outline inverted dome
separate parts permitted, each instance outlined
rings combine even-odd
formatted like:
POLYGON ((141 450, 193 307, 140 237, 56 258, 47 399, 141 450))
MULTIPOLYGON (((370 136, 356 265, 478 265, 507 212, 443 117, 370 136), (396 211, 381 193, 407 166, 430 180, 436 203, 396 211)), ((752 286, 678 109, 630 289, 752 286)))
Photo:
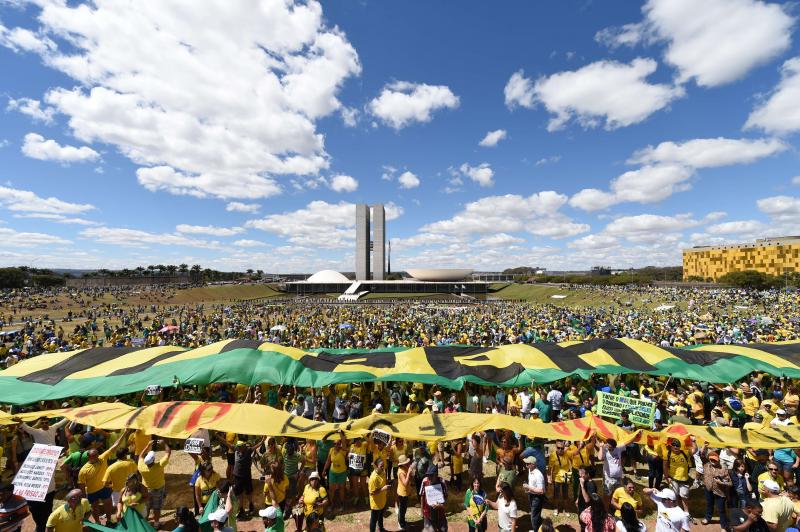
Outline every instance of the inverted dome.
POLYGON ((419 281, 450 282, 463 280, 470 275, 474 271, 471 269, 406 269, 407 273, 419 281))
POLYGON ((307 282, 318 283, 334 283, 339 284, 352 282, 347 277, 340 273, 332 270, 322 270, 310 276, 307 280, 307 282))

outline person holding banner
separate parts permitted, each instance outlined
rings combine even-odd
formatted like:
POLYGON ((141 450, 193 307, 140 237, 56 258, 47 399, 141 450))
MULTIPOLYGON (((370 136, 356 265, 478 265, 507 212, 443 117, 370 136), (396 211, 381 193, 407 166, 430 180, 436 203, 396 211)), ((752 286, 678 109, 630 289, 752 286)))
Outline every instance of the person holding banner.
POLYGON ((168 444, 164 443, 165 453, 159 460, 156 460, 156 454, 152 447, 158 442, 151 440, 143 450, 139 457, 137 468, 142 477, 142 482, 149 492, 148 515, 152 509, 154 527, 157 529, 160 523, 161 510, 165 497, 165 491, 166 481, 164 470, 170 459, 171 453, 171 449, 168 444))
POLYGON ((120 435, 110 448, 101 454, 97 449, 89 449, 88 454, 88 461, 80 470, 78 476, 78 485, 85 493, 89 502, 92 506, 94 521, 99 524, 102 515, 107 515, 107 521, 111 521, 113 507, 111 498, 112 490, 106 485, 105 476, 108 466, 108 459, 115 453, 117 448, 127 439, 128 433, 127 431, 120 435))
POLYGON ((351 494, 353 497, 353 506, 357 506, 362 496, 365 503, 368 503, 366 482, 367 478, 367 469, 366 464, 368 447, 361 437, 356 437, 350 447, 348 455, 348 468, 351 494))
POLYGON ((421 483, 419 494, 423 518, 424 530, 434 532, 446 532, 448 528, 445 509, 445 504, 447 497, 447 487, 445 482, 438 475, 438 467, 431 463, 426 471, 425 476, 421 483))

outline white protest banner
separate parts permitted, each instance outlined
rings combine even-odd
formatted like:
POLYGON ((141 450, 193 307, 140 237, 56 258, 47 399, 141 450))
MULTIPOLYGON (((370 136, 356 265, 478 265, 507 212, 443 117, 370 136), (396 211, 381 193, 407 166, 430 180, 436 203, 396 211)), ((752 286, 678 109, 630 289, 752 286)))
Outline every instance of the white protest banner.
POLYGON ((200 454, 205 444, 205 440, 202 438, 189 438, 185 440, 184 452, 191 454, 200 454))
POLYGON ((442 486, 439 484, 433 484, 425 487, 425 493, 426 501, 428 505, 444 504, 445 502, 442 486))
POLYGON ((141 347, 145 346, 146 340, 146 338, 142 337, 131 338, 131 345, 134 347, 141 347))
POLYGON ((388 446, 391 440, 391 435, 384 431, 375 429, 372 433, 373 441, 377 443, 381 443, 386 446, 388 446))
POLYGON ((153 396, 158 395, 160 394, 162 389, 160 385, 150 385, 145 388, 145 394, 148 396, 153 396))
POLYGON ((13 481, 15 494, 31 501, 44 502, 47 495, 50 482, 58 462, 63 447, 35 443, 19 470, 13 481))
POLYGON ((622 412, 627 412, 631 422, 637 425, 651 427, 653 423, 656 406, 654 402, 644 399, 629 397, 608 393, 598 391, 597 414, 601 416, 620 420, 622 412))

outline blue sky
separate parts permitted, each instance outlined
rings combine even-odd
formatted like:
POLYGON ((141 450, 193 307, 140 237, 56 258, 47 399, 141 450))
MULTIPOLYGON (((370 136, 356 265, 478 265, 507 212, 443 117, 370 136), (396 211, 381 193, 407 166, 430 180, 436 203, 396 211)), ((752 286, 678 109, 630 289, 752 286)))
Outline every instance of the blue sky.
POLYGON ((292 2, 288 0, 189 3, 165 1, 79 3, 0 1, 0 264, 60 267, 127 267, 155 263, 187 263, 222 269, 309 272, 324 268, 353 270, 354 203, 387 203, 394 268, 464 266, 487 271, 523 265, 562 269, 679 264, 681 248, 800 232, 800 169, 796 144, 800 127, 800 61, 796 6, 750 0, 650 0, 646 3, 585 1, 493 2, 292 2))

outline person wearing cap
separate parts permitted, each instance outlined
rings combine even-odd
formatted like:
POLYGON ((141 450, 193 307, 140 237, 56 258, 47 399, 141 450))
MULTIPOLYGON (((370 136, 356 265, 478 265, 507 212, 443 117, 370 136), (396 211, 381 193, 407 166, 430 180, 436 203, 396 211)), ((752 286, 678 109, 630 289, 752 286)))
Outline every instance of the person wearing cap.
MULTIPOLYGON (((692 464, 692 460, 689 453, 681 447, 680 441, 676 439, 672 439, 667 447, 664 457, 664 461, 665 481, 672 487, 672 492, 678 496, 678 499, 684 511, 688 512, 688 500, 691 483, 689 475, 689 470, 692 464)), ((695 454, 696 450, 696 443, 692 441, 692 450, 691 455, 695 454)))
POLYGON ((405 517, 408 505, 408 500, 411 489, 411 484, 413 476, 411 469, 411 459, 404 454, 400 454, 397 460, 398 467, 396 475, 397 481, 396 493, 397 499, 397 508, 398 524, 401 530, 405 530, 407 526, 405 517))
POLYGON ((523 491, 528 495, 530 508, 530 515, 532 530, 538 531, 542 521, 541 512, 543 508, 546 487, 545 478, 541 470, 537 466, 537 458, 534 456, 528 456, 522 460, 527 469, 527 482, 523 483, 523 491))
POLYGON ((122 433, 107 451, 101 453, 96 449, 89 449, 87 463, 82 466, 78 474, 78 485, 85 493, 89 502, 92 506, 94 521, 99 524, 102 515, 111 516, 113 508, 111 496, 112 490, 107 486, 104 480, 108 465, 108 460, 127 437, 127 433, 122 433))
POLYGON ((166 480, 164 470, 170 459, 171 451, 169 445, 164 442, 164 447, 165 453, 160 459, 156 460, 156 454, 153 447, 156 442, 155 440, 151 440, 140 454, 137 466, 138 470, 142 477, 142 482, 149 492, 148 507, 148 518, 151 510, 153 513, 152 522, 157 530, 160 523, 161 510, 165 497, 165 492, 166 480))
POLYGON ((29 514, 29 509, 27 501, 24 498, 13 493, 14 486, 10 483, 0 482, 0 529, 4 532, 21 532, 23 522, 29 514))
POLYGON ((233 532, 233 529, 227 525, 229 518, 228 512, 224 508, 220 508, 215 511, 211 512, 208 516, 208 520, 211 525, 213 530, 220 532, 233 532))
POLYGON ((79 489, 73 489, 66 494, 65 503, 55 508, 48 518, 46 525, 46 532, 81 532, 83 529, 83 520, 92 513, 92 505, 87 499, 83 498, 83 492, 79 489))
POLYGON ((706 498, 706 502, 705 515, 703 520, 703 524, 710 524, 715 506, 720 517, 720 527, 724 530, 728 529, 729 522, 727 512, 727 495, 733 484, 730 475, 729 471, 721 466, 719 454, 715 451, 708 451, 707 444, 704 444, 700 454, 703 461, 703 481, 706 498))
POLYGON ((438 472, 438 467, 434 464, 430 464, 420 485, 419 496, 423 519, 424 529, 436 532, 445 532, 447 529, 446 508, 444 503, 447 499, 447 486, 444 480, 439 477, 438 472), (428 500, 432 497, 437 497, 434 501, 428 500))
POLYGON ((657 507, 656 522, 655 532, 671 532, 690 531, 691 521, 690 514, 677 505, 675 492, 671 489, 667 488, 662 490, 658 490, 653 488, 644 488, 643 492, 650 497, 657 507))
POLYGON ((387 482, 385 476, 385 466, 383 458, 377 458, 373 464, 374 468, 369 477, 368 483, 368 487, 370 510, 370 532, 375 532, 376 530, 385 531, 383 523, 383 515, 387 502, 387 493, 391 486, 387 482))
POLYGON ((265 508, 258 511, 259 515, 262 519, 262 522, 264 526, 264 532, 284 532, 285 528, 283 512, 279 506, 268 506, 265 508))
POLYGON ((310 514, 315 513, 322 519, 324 515, 324 511, 329 502, 326 489, 321 484, 320 474, 315 471, 310 474, 308 481, 304 489, 300 499, 303 505, 303 513, 299 521, 296 521, 298 525, 297 530, 302 530, 303 519, 308 517, 310 514))
POLYGON ((792 523, 792 518, 794 511, 794 505, 789 497, 781 494, 783 488, 778 483, 771 479, 767 479, 761 484, 763 488, 762 503, 763 512, 762 516, 764 520, 769 526, 770 530, 783 531, 792 523))

